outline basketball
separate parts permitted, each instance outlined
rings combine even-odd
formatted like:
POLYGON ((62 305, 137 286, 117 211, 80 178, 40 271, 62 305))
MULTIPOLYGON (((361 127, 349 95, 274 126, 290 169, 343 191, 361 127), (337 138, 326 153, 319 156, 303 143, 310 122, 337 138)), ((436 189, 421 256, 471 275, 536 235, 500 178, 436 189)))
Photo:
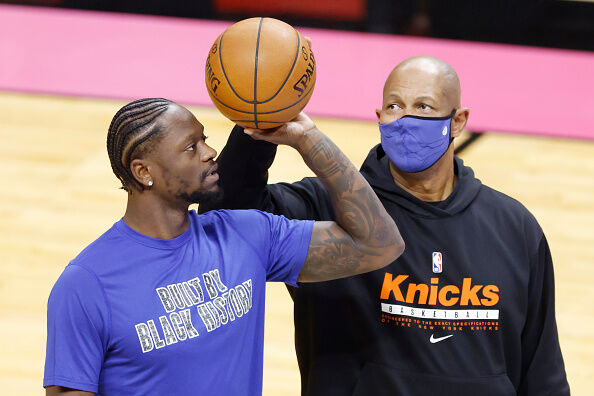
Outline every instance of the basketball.
POLYGON ((265 17, 245 19, 231 26, 220 35, 211 47, 206 61, 205 72, 206 86, 211 99, 214 104, 222 114, 240 126, 261 129, 273 128, 293 119, 307 104, 313 92, 316 78, 316 65, 314 55, 308 43, 301 34, 288 24, 279 20, 265 17))

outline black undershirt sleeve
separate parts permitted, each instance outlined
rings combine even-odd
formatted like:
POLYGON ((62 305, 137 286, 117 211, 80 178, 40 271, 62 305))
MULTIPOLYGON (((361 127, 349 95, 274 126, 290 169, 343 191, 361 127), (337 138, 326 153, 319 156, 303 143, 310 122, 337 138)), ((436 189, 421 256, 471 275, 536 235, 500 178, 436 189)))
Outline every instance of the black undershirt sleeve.
POLYGON ((268 185, 268 170, 275 158, 277 145, 267 142, 254 140, 243 133, 243 128, 236 125, 233 129, 225 146, 217 159, 219 166, 219 185, 223 192, 223 199, 216 203, 203 204, 199 205, 199 213, 219 209, 258 209, 296 219, 330 220, 333 216, 329 198, 326 191, 317 178, 307 178, 295 183, 281 183, 268 185))

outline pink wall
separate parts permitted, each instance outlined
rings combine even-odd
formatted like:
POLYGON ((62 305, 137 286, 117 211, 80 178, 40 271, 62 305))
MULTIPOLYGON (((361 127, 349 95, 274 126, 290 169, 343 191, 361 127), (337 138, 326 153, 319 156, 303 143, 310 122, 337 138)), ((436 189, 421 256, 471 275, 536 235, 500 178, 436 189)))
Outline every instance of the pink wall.
MULTIPOLYGON (((498 131, 589 139, 594 139, 594 53, 456 41, 331 31, 316 29, 298 29, 304 34, 312 38, 318 66, 316 90, 306 109, 311 115, 370 120, 375 120, 374 109, 380 105, 383 82, 392 67, 405 58, 413 55, 428 54, 444 59, 458 71, 462 84, 463 105, 471 108, 469 127, 477 131, 498 131)), ((212 106, 204 85, 204 67, 205 57, 213 41, 230 24, 223 22, 0 5, 0 90, 125 99, 153 96, 163 96, 182 103, 212 106)))

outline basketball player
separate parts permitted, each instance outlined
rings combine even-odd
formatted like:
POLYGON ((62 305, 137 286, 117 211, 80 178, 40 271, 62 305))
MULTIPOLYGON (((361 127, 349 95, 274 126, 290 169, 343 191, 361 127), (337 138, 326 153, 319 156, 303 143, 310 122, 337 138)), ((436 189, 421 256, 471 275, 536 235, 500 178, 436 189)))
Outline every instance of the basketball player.
MULTIPOLYGON (((301 373, 303 395, 568 395, 569 390, 558 339, 555 316, 553 267, 546 239, 536 220, 519 202, 482 184, 454 153, 453 139, 459 136, 467 122, 469 110, 461 106, 459 78, 446 62, 427 56, 408 58, 394 68, 385 82, 382 108, 377 110, 381 143, 371 150, 361 170, 391 216, 397 220, 407 244, 407 251, 388 267, 364 275, 289 289, 295 305, 296 350, 301 373)), ((253 141, 236 127, 218 160, 222 186, 226 197, 221 205, 228 208, 256 208, 298 219, 330 220, 334 218, 330 196, 318 178, 306 178, 298 183, 266 185, 267 171, 275 156, 275 145, 253 141)))
POLYGON ((143 99, 128 104, 118 111, 109 128, 107 146, 112 168, 129 195, 124 217, 76 257, 65 269, 52 290, 48 305, 48 334, 44 384, 47 394, 89 395, 256 395, 261 393, 262 379, 265 281, 281 281, 296 286, 300 282, 324 281, 377 269, 390 263, 402 253, 404 246, 397 228, 366 181, 336 146, 303 114, 268 135, 269 141, 294 147, 326 187, 336 215, 336 221, 317 222, 292 220, 258 211, 222 211, 199 215, 187 209, 190 204, 207 202, 218 195, 216 153, 205 141, 204 128, 188 110, 166 99, 143 99))

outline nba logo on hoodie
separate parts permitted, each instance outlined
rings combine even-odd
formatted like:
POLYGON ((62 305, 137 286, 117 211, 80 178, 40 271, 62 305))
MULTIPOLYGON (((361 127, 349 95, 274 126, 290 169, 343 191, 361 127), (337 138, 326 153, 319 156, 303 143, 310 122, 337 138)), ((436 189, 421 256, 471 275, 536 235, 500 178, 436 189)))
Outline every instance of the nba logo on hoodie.
POLYGON ((440 252, 433 252, 432 255, 433 253, 432 265, 433 273, 441 273, 442 271, 442 253, 440 252))

